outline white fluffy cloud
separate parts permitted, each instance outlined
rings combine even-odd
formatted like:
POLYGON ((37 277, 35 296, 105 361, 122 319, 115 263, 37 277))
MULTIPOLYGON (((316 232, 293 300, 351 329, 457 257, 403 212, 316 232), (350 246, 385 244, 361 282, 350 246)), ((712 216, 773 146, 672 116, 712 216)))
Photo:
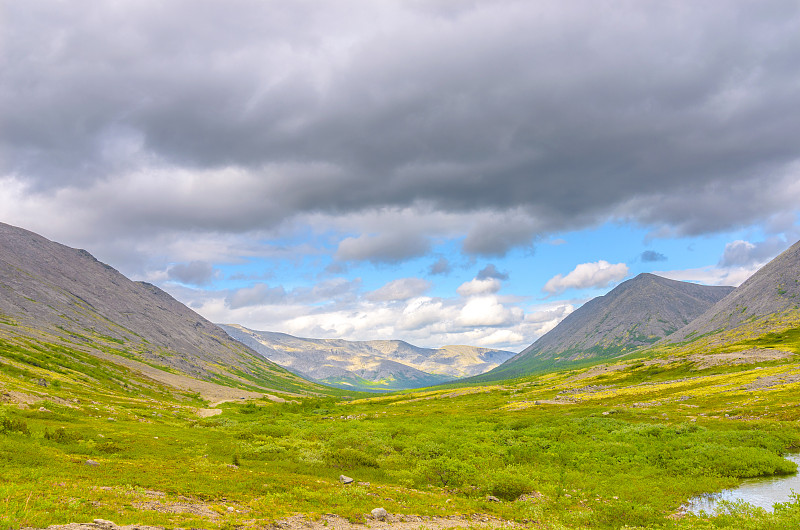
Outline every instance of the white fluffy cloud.
POLYGON ((580 264, 572 271, 565 276, 559 274, 548 280, 543 288, 543 291, 552 294, 561 293, 570 288, 579 289, 583 289, 592 287, 597 288, 607 287, 612 283, 623 279, 628 275, 629 270, 626 264, 622 263, 612 264, 603 260, 595 262, 580 264))
POLYGON ((459 315, 458 323, 465 327, 485 327, 510 326, 522 320, 523 314, 521 309, 514 307, 508 307, 504 305, 494 296, 471 297, 462 308, 459 315))
POLYGON ((365 295, 366 300, 378 302, 385 301, 398 301, 407 300, 421 295, 431 287, 431 283, 423 278, 402 278, 391 281, 380 288, 365 295))
POLYGON ((501 281, 496 278, 486 278, 482 279, 474 278, 473 280, 464 283, 457 288, 457 292, 462 296, 466 297, 489 294, 498 292, 501 287, 501 281))

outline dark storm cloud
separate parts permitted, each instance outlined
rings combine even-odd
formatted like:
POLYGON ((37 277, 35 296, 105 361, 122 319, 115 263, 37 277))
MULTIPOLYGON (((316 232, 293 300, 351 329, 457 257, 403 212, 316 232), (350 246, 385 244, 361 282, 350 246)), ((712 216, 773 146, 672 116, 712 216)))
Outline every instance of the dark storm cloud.
POLYGON ((667 257, 663 254, 652 250, 647 250, 641 253, 640 257, 643 262, 654 262, 667 261, 667 257))
MULTIPOLYGON (((109 204, 105 217, 120 219, 120 225, 243 231, 272 226, 298 213, 342 213, 389 206, 403 207, 423 202, 435 209, 454 212, 493 211, 499 216, 471 229, 462 245, 468 255, 502 256, 511 247, 530 245, 537 235, 615 216, 692 235, 763 220, 771 212, 797 208, 800 123, 789 109, 800 108, 800 7, 793 1, 704 3, 688 2, 527 2, 415 3, 352 1, 329 3, 240 0, 225 2, 111 2, 107 3, 17 2, 5 6, 0 83, 0 176, 15 176, 32 192, 51 193, 68 186, 93 189, 90 208, 109 204), (163 171, 150 190, 173 189, 155 208, 145 200, 122 208, 114 179, 141 178, 155 167, 163 171), (524 212, 528 221, 510 222, 501 213, 524 212), (195 175, 188 185, 175 175, 176 168, 195 175)), ((339 246, 339 258, 396 261, 428 251, 426 240, 405 234, 406 248, 394 248, 381 239, 357 238, 339 246)))

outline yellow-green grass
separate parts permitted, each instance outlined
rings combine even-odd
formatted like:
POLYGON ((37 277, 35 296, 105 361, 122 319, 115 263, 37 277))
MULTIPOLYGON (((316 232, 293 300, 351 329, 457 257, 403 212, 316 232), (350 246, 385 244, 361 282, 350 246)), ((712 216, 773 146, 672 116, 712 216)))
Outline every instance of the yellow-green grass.
POLYGON ((24 354, 0 349, 0 392, 8 394, 0 415, 0 528, 44 527, 50 524, 108 519, 117 523, 201 528, 256 527, 297 512, 313 518, 330 512, 358 521, 378 505, 395 514, 438 515, 485 513, 538 528, 610 528, 633 527, 694 528, 789 528, 800 523, 800 504, 791 504, 771 515, 734 506, 731 514, 710 519, 669 517, 692 495, 733 486, 744 477, 793 472, 795 465, 779 456, 800 446, 800 364, 793 358, 761 363, 701 368, 688 358, 624 361, 619 364, 546 374, 487 386, 423 390, 344 401, 339 398, 292 398, 284 404, 263 400, 222 404, 220 415, 201 418, 196 409, 209 406, 197 396, 178 392, 115 365, 76 353, 65 369, 54 362, 31 364, 36 352, 24 354), (341 473, 357 479, 347 487, 337 481, 341 473), (503 502, 489 502, 488 494, 503 502))

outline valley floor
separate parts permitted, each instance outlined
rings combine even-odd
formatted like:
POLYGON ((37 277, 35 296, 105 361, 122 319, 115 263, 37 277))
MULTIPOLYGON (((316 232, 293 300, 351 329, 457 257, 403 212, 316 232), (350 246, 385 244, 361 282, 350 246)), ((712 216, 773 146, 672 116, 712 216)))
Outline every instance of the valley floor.
POLYGON ((639 360, 521 379, 491 386, 439 388, 346 400, 339 398, 299 398, 289 394, 211 404, 196 393, 183 393, 134 371, 121 374, 99 360, 89 379, 23 365, 4 357, 0 367, 0 528, 38 528, 84 522, 84 526, 61 526, 73 530, 114 530, 108 525, 169 528, 447 528, 451 527, 602 528, 800 528, 800 503, 796 499, 769 513, 736 504, 719 516, 699 517, 682 513, 680 507, 690 496, 734 486, 741 478, 795 472, 795 465, 780 456, 800 446, 800 363, 792 352, 747 363, 727 358, 704 364, 686 357, 639 360), (373 520, 371 510, 380 507, 388 510, 388 521, 373 520), (342 484, 340 474, 354 478, 353 484, 342 484))

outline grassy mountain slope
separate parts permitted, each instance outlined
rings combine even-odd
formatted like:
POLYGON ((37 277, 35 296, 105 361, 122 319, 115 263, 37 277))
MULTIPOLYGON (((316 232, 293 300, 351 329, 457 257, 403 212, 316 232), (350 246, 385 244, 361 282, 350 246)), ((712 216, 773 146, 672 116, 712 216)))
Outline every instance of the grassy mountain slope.
POLYGON ((468 346, 448 346, 437 349, 420 348, 399 340, 383 341, 350 341, 335 339, 314 339, 300 338, 281 333, 251 330, 239 325, 221 325, 230 335, 274 362, 294 372, 318 381, 344 388, 352 388, 364 390, 393 390, 424 387, 440 383, 458 377, 480 373, 494 367, 514 354, 508 352, 468 346))
POLYGON ((476 380, 494 380, 522 375, 538 370, 552 369, 565 364, 593 363, 646 347, 683 327, 733 290, 733 287, 712 287, 672 280, 645 273, 622 283, 607 294, 591 300, 569 315, 553 329, 519 354, 476 380))
POLYGON ((108 360, 131 363, 140 362, 162 372, 249 391, 325 391, 267 360, 228 336, 225 332, 153 285, 131 281, 111 267, 99 262, 87 252, 55 243, 29 231, 0 223, 0 357, 6 357, 12 350, 18 352, 18 362, 35 363, 39 351, 59 351, 62 356, 90 353, 108 360))

